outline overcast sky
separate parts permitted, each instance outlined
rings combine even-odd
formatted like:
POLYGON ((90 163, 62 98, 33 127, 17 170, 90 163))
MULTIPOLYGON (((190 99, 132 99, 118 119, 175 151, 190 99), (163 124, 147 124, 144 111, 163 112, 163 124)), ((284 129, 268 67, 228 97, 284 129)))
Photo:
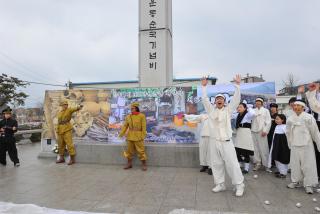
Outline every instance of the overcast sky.
MULTIPOLYGON (((278 90, 288 73, 293 73, 302 83, 319 79, 320 61, 320 0, 314 0, 303 1, 298 0, 173 0, 173 65, 175 77, 200 77, 208 74, 218 78, 218 83, 229 82, 236 73, 258 75, 262 74, 267 81, 276 81, 278 90)), ((0 72, 15 76, 24 80, 57 84, 64 84, 69 80, 73 82, 84 82, 130 80, 137 79, 138 71, 138 0, 18 0, 0 0, 0 72)), ((31 85, 25 90, 31 95, 27 102, 28 107, 42 101, 45 89, 62 89, 60 88, 31 85)))

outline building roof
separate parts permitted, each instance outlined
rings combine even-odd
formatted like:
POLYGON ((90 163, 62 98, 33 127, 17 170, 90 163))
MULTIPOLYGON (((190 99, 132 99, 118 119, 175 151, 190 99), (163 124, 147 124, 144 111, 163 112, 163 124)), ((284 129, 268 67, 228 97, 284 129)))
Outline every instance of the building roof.
MULTIPOLYGON (((308 84, 300 84, 300 85, 289 87, 285 87, 279 90, 278 96, 279 95, 291 95, 289 94, 293 95, 297 94, 298 90, 299 87, 301 86, 305 86, 307 92, 308 88, 308 84)), ((318 81, 315 81, 315 83, 320 83, 320 80, 316 80, 318 81)))
MULTIPOLYGON (((135 83, 139 83, 139 80, 128 80, 124 81, 114 81, 96 82, 91 82, 73 83, 71 81, 70 86, 74 86, 91 85, 101 85, 116 84, 120 84, 135 83)), ((185 81, 197 81, 201 79, 199 78, 176 78, 172 80, 174 81, 172 82, 185 81)), ((214 77, 209 77, 208 80, 212 80, 216 81, 218 79, 214 77)))
POLYGON ((119 84, 134 83, 139 83, 139 81, 137 80, 129 80, 125 81, 113 81, 97 82, 90 82, 74 83, 70 83, 70 85, 74 86, 89 85, 97 85, 112 84, 119 84))

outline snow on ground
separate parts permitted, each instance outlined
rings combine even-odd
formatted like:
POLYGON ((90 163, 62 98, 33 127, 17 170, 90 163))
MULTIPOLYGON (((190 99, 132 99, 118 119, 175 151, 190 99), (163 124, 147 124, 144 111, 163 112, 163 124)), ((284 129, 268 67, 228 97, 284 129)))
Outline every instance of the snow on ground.
POLYGON ((227 212, 211 211, 204 211, 190 210, 180 209, 176 209, 168 213, 171 214, 237 214, 233 212, 227 212))
MULTIPOLYGON (((73 211, 59 210, 42 207, 32 204, 16 204, 4 202, 0 202, 0 214, 98 214, 96 213, 77 211, 73 211)), ((108 213, 103 213, 105 214, 107 214, 108 213)), ((101 214, 103 214, 102 213, 98 213, 101 214)))

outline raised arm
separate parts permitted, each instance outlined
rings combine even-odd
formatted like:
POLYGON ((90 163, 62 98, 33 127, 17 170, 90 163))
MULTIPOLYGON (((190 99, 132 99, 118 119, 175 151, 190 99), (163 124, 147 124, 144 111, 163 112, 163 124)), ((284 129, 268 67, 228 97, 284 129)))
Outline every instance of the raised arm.
POLYGON ((241 76, 240 75, 236 75, 234 79, 235 85, 235 90, 234 95, 231 100, 228 106, 229 113, 233 113, 237 108, 240 103, 241 96, 240 91, 241 76))
POLYGON ((308 86, 310 91, 306 92, 306 96, 310 107, 312 111, 316 112, 316 113, 320 114, 320 103, 316 98, 316 92, 319 88, 319 85, 315 84, 316 83, 312 83, 308 86))
POLYGON ((82 109, 83 106, 81 105, 78 106, 73 108, 70 108, 70 112, 73 113, 82 109))
POLYGON ((197 115, 191 114, 189 115, 185 114, 184 117, 188 122, 199 123, 203 122, 202 121, 202 115, 197 115))
POLYGON ((209 81, 205 78, 204 78, 201 80, 202 86, 202 102, 207 113, 210 114, 214 109, 214 108, 210 102, 208 97, 207 94, 207 89, 206 91, 208 82, 209 81))

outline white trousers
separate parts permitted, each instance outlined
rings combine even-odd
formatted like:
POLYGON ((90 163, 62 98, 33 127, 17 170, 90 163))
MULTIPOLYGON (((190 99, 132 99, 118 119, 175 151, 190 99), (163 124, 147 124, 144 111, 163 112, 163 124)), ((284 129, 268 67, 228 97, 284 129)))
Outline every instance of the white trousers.
POLYGON ((278 161, 275 161, 276 166, 280 174, 285 175, 287 175, 288 169, 288 164, 284 164, 278 161))
POLYGON ((269 152, 268 141, 267 136, 263 137, 261 135, 262 132, 252 132, 252 134, 254 145, 254 162, 257 164, 261 164, 266 167, 268 167, 268 162, 269 152))
POLYGON ((209 145, 209 140, 210 138, 206 136, 202 136, 200 137, 199 148, 199 153, 200 165, 203 166, 209 166, 211 165, 209 145))
POLYGON ((220 141, 213 139, 215 138, 210 138, 210 149, 211 165, 215 184, 220 184, 225 182, 225 170, 231 178, 233 186, 234 185, 242 184, 244 180, 237 157, 234 145, 232 141, 233 140, 227 141, 220 141))
POLYGON ((316 163, 315 155, 314 146, 312 142, 311 142, 306 146, 293 146, 291 149, 290 163, 291 171, 291 178, 292 182, 296 182, 303 181, 304 186, 312 186, 318 184, 317 170, 316 163))

